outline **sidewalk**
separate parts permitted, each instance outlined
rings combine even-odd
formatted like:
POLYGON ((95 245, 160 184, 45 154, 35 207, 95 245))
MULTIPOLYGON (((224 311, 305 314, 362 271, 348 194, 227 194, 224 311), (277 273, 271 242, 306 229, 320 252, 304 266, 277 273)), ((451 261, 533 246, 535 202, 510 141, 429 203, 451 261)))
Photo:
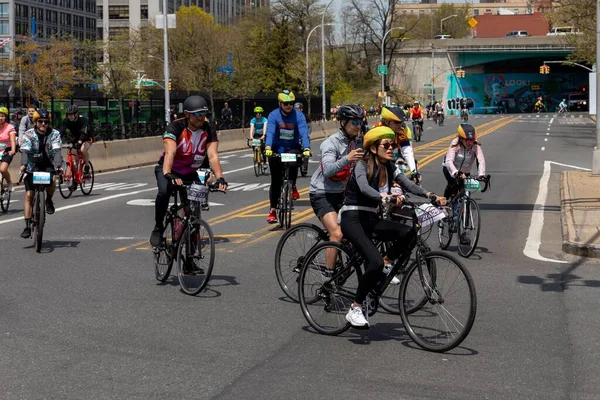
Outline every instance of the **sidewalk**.
POLYGON ((562 233, 563 242, 562 250, 569 253, 585 257, 593 257, 600 258, 600 176, 592 176, 590 172, 579 172, 570 171, 561 173, 561 182, 560 186, 562 233))

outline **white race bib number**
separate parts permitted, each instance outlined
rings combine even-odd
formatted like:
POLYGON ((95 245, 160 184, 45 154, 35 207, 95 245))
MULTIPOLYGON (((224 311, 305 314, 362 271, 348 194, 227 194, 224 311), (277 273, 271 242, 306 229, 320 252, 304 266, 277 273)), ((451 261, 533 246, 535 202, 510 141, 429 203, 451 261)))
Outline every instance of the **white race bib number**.
POLYGON ((285 140, 293 140, 294 138, 294 130, 292 129, 287 129, 281 128, 280 131, 280 139, 285 140))
POLYGON ((7 147, 8 146, 4 143, 0 143, 0 153, 2 153, 7 147))
POLYGON ((420 205, 415 211, 417 215, 418 220, 421 225, 421 227, 425 227, 435 222, 442 220, 446 216, 443 209, 436 207, 431 204, 426 203, 420 205))
POLYGON ((33 184, 45 185, 50 184, 51 180, 51 174, 48 172, 33 172, 33 184))
POLYGON ((205 156, 201 155, 195 155, 194 158, 194 162, 191 167, 193 168, 197 168, 201 167, 204 160, 205 156))
POLYGON ((253 139, 252 142, 252 146, 257 147, 259 147, 261 144, 261 140, 259 139, 253 139))
POLYGON ((297 155, 294 153, 282 153, 281 156, 281 162, 296 162, 297 160, 297 155))

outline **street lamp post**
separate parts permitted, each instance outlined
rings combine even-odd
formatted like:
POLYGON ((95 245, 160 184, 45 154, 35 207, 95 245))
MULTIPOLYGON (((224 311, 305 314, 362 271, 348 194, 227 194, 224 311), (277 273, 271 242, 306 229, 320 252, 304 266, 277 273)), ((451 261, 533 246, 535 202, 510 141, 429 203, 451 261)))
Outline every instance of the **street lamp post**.
MULTIPOLYGON (((307 37, 305 48, 306 50, 306 93, 308 94, 310 89, 309 84, 309 50, 308 46, 309 44, 309 40, 312 34, 317 28, 321 27, 321 25, 320 24, 311 29, 307 37)), ((332 23, 327 23, 329 24, 324 24, 327 25, 335 25, 332 23)))
POLYGON ((168 15, 167 0, 163 0, 163 14, 164 20, 163 31, 164 61, 163 59, 164 71, 164 77, 165 85, 164 83, 165 107, 165 121, 167 124, 170 123, 170 95, 168 87, 169 78, 168 51, 168 32, 167 34, 168 25, 167 27, 168 15))
MULTIPOLYGON (((389 33, 393 31, 394 30, 405 30, 405 28, 403 27, 395 27, 390 29, 383 35, 381 43, 381 65, 385 65, 385 39, 389 33)), ((381 74, 381 93, 385 92, 385 74, 381 74)), ((384 101, 385 105, 389 105, 387 99, 387 94, 384 99, 384 101)))
POLYGON ((450 16, 443 18, 440 21, 440 35, 443 34, 443 22, 451 18, 458 17, 458 15, 450 15, 450 16))
POLYGON ((435 73, 434 58, 434 54, 435 48, 433 43, 431 43, 431 52, 432 50, 431 57, 431 102, 435 101, 435 88, 434 83, 435 85, 435 73))
POLYGON ((326 91, 325 68, 325 50, 324 29, 325 23, 324 21, 327 9, 332 4, 334 0, 330 0, 323 11, 321 25, 321 52, 322 74, 322 108, 323 120, 326 120, 327 113, 326 110, 326 91))
POLYGON ((596 138, 597 142, 593 152, 592 171, 592 175, 600 175, 600 123, 599 119, 600 115, 600 76, 599 72, 600 68, 600 2, 596 1, 596 66, 595 70, 596 84, 596 99, 595 103, 596 109, 596 138))

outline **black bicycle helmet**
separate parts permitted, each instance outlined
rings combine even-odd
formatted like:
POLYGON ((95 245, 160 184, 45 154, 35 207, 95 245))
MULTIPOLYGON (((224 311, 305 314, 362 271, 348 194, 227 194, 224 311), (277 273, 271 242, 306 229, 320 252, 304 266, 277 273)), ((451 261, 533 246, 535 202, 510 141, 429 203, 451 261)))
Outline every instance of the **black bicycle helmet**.
POLYGON ((76 105, 71 105, 67 108, 66 113, 67 114, 78 114, 79 112, 78 106, 76 105))
POLYGON ((301 102, 297 102, 294 104, 294 108, 300 110, 304 109, 303 108, 303 104, 301 102))
POLYGON ((357 105, 341 105, 337 112, 337 120, 363 119, 363 110, 361 106, 357 105))
POLYGON ((33 117, 34 121, 41 118, 42 119, 46 119, 50 120, 51 119, 49 111, 45 109, 39 109, 35 111, 33 117))
POLYGON ((458 136, 463 139, 474 140, 478 139, 477 138, 476 131, 474 127, 473 126, 469 124, 464 123, 459 125, 457 132, 458 136))
POLYGON ((202 97, 197 95, 193 95, 188 97, 184 102, 183 107, 185 112, 191 113, 201 111, 208 111, 207 101, 202 97))

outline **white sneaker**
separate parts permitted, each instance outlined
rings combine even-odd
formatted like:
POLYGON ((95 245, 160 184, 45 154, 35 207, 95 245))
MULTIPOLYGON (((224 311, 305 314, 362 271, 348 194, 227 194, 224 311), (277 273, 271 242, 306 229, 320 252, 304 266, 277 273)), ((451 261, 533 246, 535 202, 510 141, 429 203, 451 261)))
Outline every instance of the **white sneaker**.
POLYGON ((8 183, 7 187, 7 191, 10 192, 14 191, 13 190, 13 183, 11 182, 9 183, 8 183))
POLYGON ((392 286, 393 285, 397 285, 401 282, 400 279, 398 279, 395 275, 391 281, 392 286))
POLYGON ((360 307, 351 307, 346 315, 346 319, 353 327, 358 328, 369 329, 369 324, 367 320, 366 320, 360 307))

